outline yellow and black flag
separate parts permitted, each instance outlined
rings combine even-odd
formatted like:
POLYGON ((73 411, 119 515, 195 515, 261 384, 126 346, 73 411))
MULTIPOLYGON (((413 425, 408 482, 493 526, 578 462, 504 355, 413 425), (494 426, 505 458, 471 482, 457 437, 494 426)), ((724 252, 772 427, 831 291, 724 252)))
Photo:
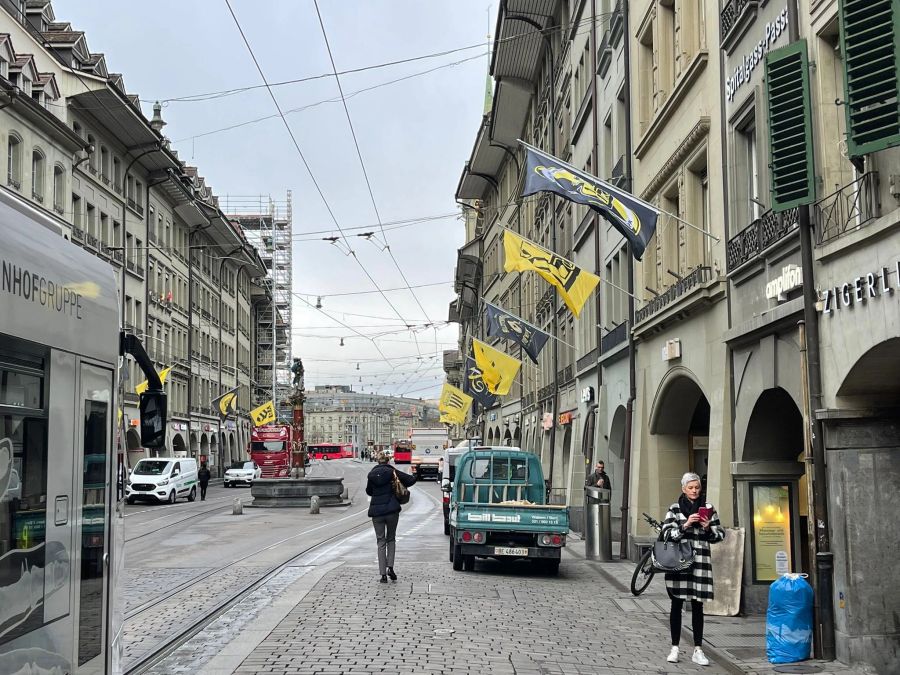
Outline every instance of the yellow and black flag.
POLYGON ((472 348, 475 361, 480 370, 484 382, 490 392, 499 396, 507 395, 521 366, 522 362, 474 338, 472 348))
POLYGON ((525 176, 522 197, 544 191, 555 193, 573 202, 588 206, 597 212, 615 227, 630 242, 634 257, 640 260, 655 230, 659 212, 654 206, 559 159, 523 142, 518 141, 527 150, 525 176))
POLYGON ((466 394, 459 389, 446 383, 443 386, 439 403, 440 421, 443 423, 462 424, 465 422, 467 413, 472 403, 472 397, 466 394))
POLYGON ((232 413, 236 412, 237 406, 237 394, 240 387, 235 388, 212 400, 211 405, 218 413, 222 422, 232 413))
POLYGON ((273 401, 271 400, 251 411, 250 415, 254 426, 261 426, 276 421, 277 417, 276 410, 273 401))
POLYGON ((503 234, 503 240, 505 257, 504 268, 506 272, 531 270, 536 272, 547 281, 557 288, 564 301, 577 318, 585 302, 600 281, 599 277, 578 267, 572 262, 506 229, 503 234))

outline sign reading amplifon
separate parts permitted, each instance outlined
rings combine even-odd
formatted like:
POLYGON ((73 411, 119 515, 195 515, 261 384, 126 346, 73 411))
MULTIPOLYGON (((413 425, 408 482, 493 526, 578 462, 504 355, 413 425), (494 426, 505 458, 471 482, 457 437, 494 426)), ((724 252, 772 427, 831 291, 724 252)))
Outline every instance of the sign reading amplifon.
POLYGON ((900 291, 900 260, 896 260, 893 271, 888 267, 882 267, 879 271, 866 273, 840 285, 820 292, 821 304, 821 310, 823 314, 830 315, 839 310, 849 308, 855 305, 861 305, 872 299, 893 295, 895 291, 900 291), (888 278, 891 273, 896 273, 895 285, 891 285, 888 278))

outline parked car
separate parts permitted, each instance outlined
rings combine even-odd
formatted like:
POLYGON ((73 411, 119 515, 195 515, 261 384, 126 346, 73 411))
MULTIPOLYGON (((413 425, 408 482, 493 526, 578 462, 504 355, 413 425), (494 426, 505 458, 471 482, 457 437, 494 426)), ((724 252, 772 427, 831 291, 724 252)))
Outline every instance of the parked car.
POLYGON ((226 488, 243 484, 248 486, 252 485, 253 480, 260 478, 262 472, 260 467, 253 461, 235 461, 226 471, 224 475, 224 485, 226 488))
POLYGON ((174 504, 179 497, 187 497, 188 501, 194 501, 197 493, 197 461, 193 458, 158 458, 142 459, 136 464, 126 484, 125 495, 127 503, 134 504, 136 500, 151 500, 161 502, 165 501, 174 504))

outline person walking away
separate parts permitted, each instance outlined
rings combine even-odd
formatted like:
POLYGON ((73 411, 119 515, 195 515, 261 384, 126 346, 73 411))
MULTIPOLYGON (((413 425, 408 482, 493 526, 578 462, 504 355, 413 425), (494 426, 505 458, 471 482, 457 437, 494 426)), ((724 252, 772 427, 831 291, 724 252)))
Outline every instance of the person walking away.
POLYGON ((587 486, 597 487, 609 490, 611 490, 611 482, 609 477, 605 470, 605 465, 603 461, 598 461, 595 466, 595 470, 588 478, 586 482, 587 486))
POLYGON ((207 463, 203 462, 200 469, 197 474, 198 481, 200 486, 201 501, 205 501, 208 484, 211 478, 211 472, 207 467, 207 463))
POLYGON ((380 583, 387 583, 388 575, 392 581, 397 581, 397 576, 393 568, 395 555, 395 540, 401 505, 394 494, 393 479, 395 475, 404 486, 408 488, 415 484, 416 478, 397 469, 389 464, 392 455, 385 451, 379 451, 375 457, 377 465, 369 472, 365 492, 371 497, 368 513, 376 533, 380 583))
POLYGON ((665 572, 667 592, 671 600, 670 616, 671 646, 667 661, 674 664, 678 661, 682 613, 684 602, 689 599, 691 607, 694 649, 691 661, 699 665, 710 665, 702 649, 704 620, 703 603, 714 599, 713 574, 710 551, 710 545, 722 541, 726 535, 715 508, 701 499, 701 481, 697 473, 684 473, 681 480, 682 494, 669 508, 664 521, 661 536, 666 537, 671 541, 686 541, 691 543, 695 553, 695 559, 691 568, 678 572, 665 572))

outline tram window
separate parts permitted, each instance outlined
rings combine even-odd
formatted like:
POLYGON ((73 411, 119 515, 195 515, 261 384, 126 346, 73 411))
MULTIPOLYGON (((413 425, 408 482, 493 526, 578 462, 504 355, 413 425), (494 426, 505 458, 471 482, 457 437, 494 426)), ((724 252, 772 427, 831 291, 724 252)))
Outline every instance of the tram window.
POLYGON ((23 360, 12 357, 4 348, 17 346, 0 337, 0 598, 0 645, 43 625, 44 596, 58 589, 54 584, 56 576, 48 566, 45 538, 47 498, 47 421, 43 403, 43 358, 23 360))
POLYGON ((80 593, 78 664, 83 665, 102 652, 103 558, 106 534, 106 489, 107 465, 108 402, 104 400, 84 400, 84 464, 81 553, 82 557, 80 593))

